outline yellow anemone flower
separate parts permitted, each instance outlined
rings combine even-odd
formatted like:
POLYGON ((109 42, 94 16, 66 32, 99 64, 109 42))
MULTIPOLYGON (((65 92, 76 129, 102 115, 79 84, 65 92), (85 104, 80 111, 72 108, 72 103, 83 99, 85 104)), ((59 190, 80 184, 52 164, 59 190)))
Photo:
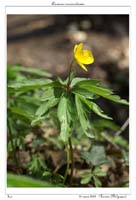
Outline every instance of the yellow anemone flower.
POLYGON ((77 45, 75 45, 74 50, 74 56, 78 64, 86 71, 88 71, 85 65, 86 64, 92 64, 94 62, 94 58, 92 52, 88 50, 83 50, 83 44, 81 43, 77 45))

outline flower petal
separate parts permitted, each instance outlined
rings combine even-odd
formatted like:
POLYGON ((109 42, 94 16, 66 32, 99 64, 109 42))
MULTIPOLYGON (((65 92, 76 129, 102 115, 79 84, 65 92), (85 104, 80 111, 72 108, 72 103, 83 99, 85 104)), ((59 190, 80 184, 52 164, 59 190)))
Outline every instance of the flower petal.
POLYGON ((77 50, 78 45, 75 45, 74 48, 74 55, 76 52, 76 48, 77 50))
POLYGON ((86 67, 86 66, 81 63, 78 62, 79 65, 86 71, 88 71, 86 67))
POLYGON ((79 43, 81 44, 74 46, 76 47, 75 52, 76 54, 77 52, 77 54, 82 52, 83 47, 83 43, 79 43))
POLYGON ((83 54, 78 55, 78 58, 79 62, 83 63, 84 64, 90 64, 94 62, 94 58, 91 52, 87 50, 83 50, 82 53, 83 54))
POLYGON ((87 69, 85 65, 83 64, 92 64, 94 62, 94 58, 92 52, 88 50, 83 50, 83 43, 79 43, 81 44, 75 45, 74 50, 74 56, 78 64, 86 71, 87 71, 87 69))

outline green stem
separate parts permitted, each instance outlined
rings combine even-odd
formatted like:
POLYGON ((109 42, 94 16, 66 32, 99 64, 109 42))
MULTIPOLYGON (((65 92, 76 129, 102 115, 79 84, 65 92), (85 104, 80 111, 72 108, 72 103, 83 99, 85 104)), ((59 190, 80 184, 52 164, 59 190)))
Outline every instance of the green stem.
POLYGON ((70 167, 70 163, 71 161, 71 165, 70 180, 70 187, 72 185, 73 179, 74 164, 73 150, 72 145, 72 141, 70 136, 69 138, 67 146, 67 150, 66 148, 67 152, 67 166, 65 172, 63 183, 65 183, 68 175, 68 172, 70 167))
POLYGON ((70 185, 72 185, 73 179, 74 163, 73 150, 72 145, 72 141, 70 136, 69 140, 70 154, 71 163, 71 167, 70 180, 70 185))
POLYGON ((11 129, 10 121, 8 119, 8 131, 10 139, 12 150, 13 155, 14 159, 14 160, 16 164, 17 169, 19 169, 19 165, 18 161, 15 150, 14 142, 13 141, 13 137, 11 129))
MULTIPOLYGON (((63 183, 65 183, 67 178, 70 165, 70 159, 71 161, 71 166, 70 181, 70 185, 72 184, 73 174, 74 164, 73 153, 72 144, 71 137, 69 137, 67 145, 66 149, 67 147, 67 166, 65 172, 63 183)), ((68 79, 67 88, 67 92, 69 91, 70 87, 69 87, 71 82, 71 78, 70 77, 72 69, 73 63, 74 63, 74 59, 73 59, 70 64, 68 79)))
POLYGON ((74 59, 73 59, 70 64, 70 68, 68 78, 67 89, 69 89, 70 81, 71 83, 70 77, 72 69, 73 63, 74 63, 74 59))
POLYGON ((68 143, 66 148, 67 154, 67 164, 64 177, 63 183, 65 183, 67 178, 70 164, 70 159, 69 150, 68 143))

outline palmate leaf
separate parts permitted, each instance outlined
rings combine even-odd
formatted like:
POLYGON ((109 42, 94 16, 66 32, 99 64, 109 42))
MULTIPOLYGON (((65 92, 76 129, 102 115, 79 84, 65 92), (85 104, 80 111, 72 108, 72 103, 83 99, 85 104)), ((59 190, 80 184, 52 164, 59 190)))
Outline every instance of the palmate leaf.
POLYGON ((77 112, 80 123, 83 131, 87 136, 87 137, 92 138, 94 138, 94 130, 92 128, 90 122, 89 124, 89 120, 87 114, 85 110, 82 102, 79 96, 80 95, 75 95, 75 100, 77 112))
POLYGON ((90 172, 86 172, 82 174, 81 184, 87 184, 91 181, 92 177, 91 170, 90 172))
POLYGON ((72 103, 70 98, 66 95, 64 94, 60 99, 60 101, 58 107, 58 120, 59 118, 61 128, 60 137, 63 141, 63 142, 67 142, 68 139, 72 132, 71 133, 72 129, 72 121, 73 123, 75 113, 74 112, 73 103, 72 103))
POLYGON ((93 102, 88 100, 81 96, 78 97, 81 99, 82 103, 83 102, 95 113, 101 117, 105 118, 106 119, 110 119, 111 121, 112 118, 103 113, 103 111, 97 104, 93 102))
POLYGON ((94 182, 94 184, 96 187, 100 187, 102 184, 100 178, 101 177, 107 176, 106 175, 106 173, 102 171, 100 167, 95 167, 94 170, 91 170, 82 174, 81 184, 87 184, 91 181, 92 182, 94 182))
POLYGON ((86 160, 87 163, 94 166, 98 166, 108 162, 108 160, 107 160, 104 146, 100 145, 93 145, 90 151, 88 152, 83 152, 81 153, 81 157, 86 160))
POLYGON ((93 169, 93 174, 97 176, 102 177, 106 176, 106 172, 102 171, 103 170, 99 167, 95 167, 94 171, 93 169))
POLYGON ((93 175, 94 185, 97 187, 101 187, 102 184, 100 180, 97 176, 93 175))
POLYGON ((77 82, 74 87, 75 89, 79 88, 82 89, 80 88, 87 90, 89 92, 96 94, 96 95, 101 96, 112 101, 122 104, 126 105, 130 105, 129 104, 126 100, 122 99, 117 95, 114 95, 114 94, 112 90, 107 88, 100 85, 99 86, 99 82, 96 80, 86 80, 78 82, 77 82))

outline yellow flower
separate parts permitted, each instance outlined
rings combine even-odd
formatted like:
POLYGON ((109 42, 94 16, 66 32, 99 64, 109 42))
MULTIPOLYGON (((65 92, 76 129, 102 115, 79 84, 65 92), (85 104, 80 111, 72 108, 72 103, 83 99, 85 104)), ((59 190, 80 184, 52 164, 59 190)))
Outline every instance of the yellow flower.
POLYGON ((87 50, 83 50, 83 44, 81 43, 77 45, 75 45, 74 50, 74 56, 78 64, 86 71, 87 71, 87 69, 85 65, 86 64, 92 64, 94 62, 94 58, 91 51, 87 50))

